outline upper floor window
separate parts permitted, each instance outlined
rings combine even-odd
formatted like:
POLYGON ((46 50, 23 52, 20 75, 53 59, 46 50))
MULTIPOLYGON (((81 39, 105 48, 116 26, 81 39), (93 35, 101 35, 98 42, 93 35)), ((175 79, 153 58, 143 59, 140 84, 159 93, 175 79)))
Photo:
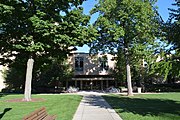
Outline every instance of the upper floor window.
POLYGON ((83 71, 83 67, 84 63, 83 65, 84 60, 83 62, 83 57, 75 57, 75 70, 78 71, 83 71))
POLYGON ((101 57, 100 59, 99 57, 100 66, 101 70, 108 70, 109 66, 108 65, 108 61, 107 57, 101 57))

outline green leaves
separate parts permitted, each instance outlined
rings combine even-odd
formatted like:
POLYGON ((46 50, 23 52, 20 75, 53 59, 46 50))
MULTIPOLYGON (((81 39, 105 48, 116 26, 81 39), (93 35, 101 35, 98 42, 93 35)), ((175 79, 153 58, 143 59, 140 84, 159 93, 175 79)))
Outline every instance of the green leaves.
POLYGON ((119 1, 113 0, 115 1, 109 0, 105 0, 107 1, 100 0, 99 2, 91 12, 91 14, 92 14, 99 11, 100 15, 98 19, 95 23, 95 27, 100 31, 98 32, 102 32, 106 33, 106 37, 111 36, 109 39, 112 43, 113 42, 115 41, 119 43, 124 41, 122 40, 126 40, 124 42, 128 44, 129 48, 131 44, 133 44, 136 40, 136 42, 140 42, 151 41, 155 39, 154 35, 155 33, 156 26, 154 18, 155 15, 151 5, 150 2, 146 1, 136 0, 137 1, 131 0, 125 0, 119 1), (152 30, 153 31, 155 32, 153 34, 152 30), (121 41, 118 40, 121 39, 121 41))
POLYGON ((175 0, 175 3, 173 5, 177 7, 177 9, 169 9, 170 11, 170 16, 168 22, 166 24, 165 29, 167 30, 165 30, 167 33, 167 39, 168 39, 170 43, 174 44, 175 49, 179 49, 180 47, 180 41, 179 43, 180 39, 180 4, 178 0, 175 0))
POLYGON ((0 4, 0 12, 2 15, 5 14, 12 14, 12 10, 13 10, 15 9, 11 6, 6 5, 2 4, 0 4))
POLYGON ((57 50, 62 50, 67 51, 68 46, 81 46, 86 43, 93 40, 96 31, 88 25, 90 18, 90 16, 83 14, 83 9, 78 6, 82 4, 83 0, 57 1, 59 0, 47 1, 42 0, 26 1, 20 1, 14 0, 16 1, 0 1, 0 15, 6 17, 0 19, 0 26, 3 31, 0 37, 0 42, 7 42, 9 46, 8 49, 18 51, 27 51, 35 53, 38 52, 57 50), (60 14, 60 12, 64 12, 64 15, 60 14))

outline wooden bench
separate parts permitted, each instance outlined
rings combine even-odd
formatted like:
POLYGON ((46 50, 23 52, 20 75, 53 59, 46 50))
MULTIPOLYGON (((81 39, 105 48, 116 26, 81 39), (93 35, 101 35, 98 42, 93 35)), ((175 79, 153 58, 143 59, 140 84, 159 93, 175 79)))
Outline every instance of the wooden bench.
POLYGON ((28 115, 24 117, 23 116, 23 120, 54 120, 58 117, 55 115, 48 115, 45 107, 43 107, 41 108, 37 110, 36 110, 28 115))

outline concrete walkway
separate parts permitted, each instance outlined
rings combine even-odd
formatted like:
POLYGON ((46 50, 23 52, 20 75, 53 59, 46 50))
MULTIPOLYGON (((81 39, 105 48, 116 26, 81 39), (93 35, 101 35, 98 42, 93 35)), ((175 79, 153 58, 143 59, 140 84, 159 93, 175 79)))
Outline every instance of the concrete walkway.
POLYGON ((80 105, 79 105, 77 110, 73 118, 73 120, 122 120, 119 116, 103 98, 98 94, 84 94, 83 97, 82 101, 80 103, 80 105))

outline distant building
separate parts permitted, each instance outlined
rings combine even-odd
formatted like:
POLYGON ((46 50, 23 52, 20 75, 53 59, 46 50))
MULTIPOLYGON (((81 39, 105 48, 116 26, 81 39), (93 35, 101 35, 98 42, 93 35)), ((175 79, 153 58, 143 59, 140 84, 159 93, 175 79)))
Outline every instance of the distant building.
POLYGON ((6 87, 4 82, 5 80, 3 76, 3 72, 5 68, 4 66, 0 65, 0 91, 1 93, 2 89, 6 87))
POLYGON ((114 76, 112 75, 115 65, 116 61, 114 60, 114 56, 110 54, 99 54, 92 56, 87 53, 71 53, 68 57, 68 62, 71 66, 74 72, 74 76, 73 77, 70 81, 66 83, 66 87, 71 86, 79 87, 82 90, 88 90, 97 89, 101 90, 109 87, 110 86, 115 86, 116 84, 114 76))
MULTIPOLYGON (((6 66, 0 65, 0 91, 1 93, 2 89, 6 87, 5 82, 4 84, 5 79, 3 75, 3 72, 6 70, 8 70, 8 67, 6 66)), ((8 55, 8 53, 3 53, 5 54, 0 54, 0 58, 2 59, 5 55, 7 58, 8 55)), ((8 57, 8 59, 12 60, 16 58, 13 56, 10 57, 8 57)), ((16 54, 18 53, 14 51, 11 53, 16 54)), ((6 60, 7 60, 7 59, 6 58, 6 60)))
MULTIPOLYGON (((71 52, 73 53, 68 54, 68 58, 67 61, 69 65, 70 63, 70 69, 72 69, 73 73, 73 77, 65 82, 62 83, 63 87, 65 87, 67 88, 71 86, 77 87, 81 90, 102 90, 107 88, 111 86, 117 86, 117 84, 113 75, 113 72, 115 67, 116 61, 114 60, 114 56, 110 54, 104 54, 90 55, 87 53, 75 53, 71 52)), ((4 80, 2 72, 4 70, 4 66, 0 66, 0 91, 4 88, 6 87, 4 83, 5 80, 4 80)), ((11 58, 14 59, 14 58, 15 57, 11 58)))

